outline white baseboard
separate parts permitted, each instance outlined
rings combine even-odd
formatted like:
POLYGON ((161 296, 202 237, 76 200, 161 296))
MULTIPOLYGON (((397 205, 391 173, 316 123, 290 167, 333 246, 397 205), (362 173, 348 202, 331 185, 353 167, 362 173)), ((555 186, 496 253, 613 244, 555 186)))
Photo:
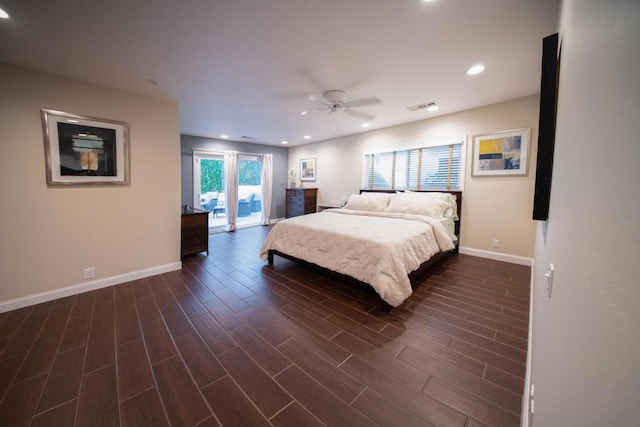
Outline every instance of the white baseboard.
POLYGON ((182 268, 182 262, 172 263, 100 279, 86 282, 79 284, 14 299, 0 302, 0 313, 9 311, 65 297, 82 293, 148 277, 172 271, 178 270, 182 268))
POLYGON ((531 267, 533 263, 533 258, 524 257, 503 253, 489 251, 465 247, 459 247, 459 253, 469 255, 476 256, 489 259, 523 265, 531 267))

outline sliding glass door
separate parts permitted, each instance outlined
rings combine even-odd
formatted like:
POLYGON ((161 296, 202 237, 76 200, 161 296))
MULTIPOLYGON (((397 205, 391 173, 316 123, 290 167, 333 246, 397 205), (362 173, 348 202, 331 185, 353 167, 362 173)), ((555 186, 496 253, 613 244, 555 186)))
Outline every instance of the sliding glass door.
POLYGON ((238 226, 257 225, 261 223, 262 216, 261 211, 262 196, 261 185, 261 156, 253 155, 240 154, 238 158, 238 215, 237 222, 238 226))
MULTIPOLYGON (((210 231, 219 231, 225 228, 227 223, 226 210, 224 171, 224 154, 194 152, 193 156, 194 186, 194 207, 210 211, 209 220, 210 231)), ((240 227, 260 224, 262 219, 261 207, 262 203, 261 178, 261 156, 255 155, 239 154, 238 159, 238 200, 236 225, 240 227)))
POLYGON ((224 228, 226 223, 225 212, 224 171, 224 155, 210 154, 194 153, 193 157, 194 183, 194 207, 210 211, 209 220, 209 229, 224 228))

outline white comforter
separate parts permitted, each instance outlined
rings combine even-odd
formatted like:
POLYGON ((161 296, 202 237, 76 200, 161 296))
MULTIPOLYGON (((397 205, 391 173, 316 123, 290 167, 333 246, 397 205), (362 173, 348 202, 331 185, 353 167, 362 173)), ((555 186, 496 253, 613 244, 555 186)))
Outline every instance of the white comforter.
POLYGON ((406 214, 376 213, 343 209, 330 209, 319 213, 290 218, 277 223, 267 236, 261 251, 261 258, 267 260, 269 250, 275 250, 355 278, 371 285, 386 302, 395 307, 400 305, 412 292, 408 274, 416 269, 436 253, 454 249, 454 244, 442 225, 438 220, 423 216, 406 214))

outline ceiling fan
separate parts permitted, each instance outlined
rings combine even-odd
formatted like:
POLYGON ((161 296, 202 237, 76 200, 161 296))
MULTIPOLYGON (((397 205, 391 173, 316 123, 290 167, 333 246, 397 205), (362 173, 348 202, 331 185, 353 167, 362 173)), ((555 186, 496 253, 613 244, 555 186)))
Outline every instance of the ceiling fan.
POLYGON ((330 115, 342 112, 345 114, 368 121, 374 120, 376 116, 368 113, 353 109, 353 107, 361 107, 373 105, 382 104, 381 100, 375 97, 351 101, 347 102, 346 97, 346 92, 341 90, 330 90, 324 92, 322 95, 322 101, 325 105, 325 107, 319 109, 319 111, 325 111, 330 115))

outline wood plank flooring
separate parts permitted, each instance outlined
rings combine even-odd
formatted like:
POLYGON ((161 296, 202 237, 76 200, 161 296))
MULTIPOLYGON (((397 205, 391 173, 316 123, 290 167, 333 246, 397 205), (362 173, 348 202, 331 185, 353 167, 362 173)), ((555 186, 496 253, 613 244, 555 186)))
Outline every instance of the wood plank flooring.
POLYGON ((181 270, 0 314, 0 418, 2 425, 69 426, 322 426, 519 426, 526 361, 530 268, 457 254, 416 279, 417 289, 405 303, 388 314, 378 310, 379 300, 279 257, 272 268, 258 258, 259 250, 269 227, 257 227, 210 236, 210 256, 198 255, 185 259, 181 270))

